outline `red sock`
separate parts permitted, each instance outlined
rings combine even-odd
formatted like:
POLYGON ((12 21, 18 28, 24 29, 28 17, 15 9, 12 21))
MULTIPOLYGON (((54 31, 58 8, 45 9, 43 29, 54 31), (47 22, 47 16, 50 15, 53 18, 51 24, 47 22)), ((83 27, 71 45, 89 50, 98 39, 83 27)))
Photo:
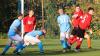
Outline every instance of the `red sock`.
POLYGON ((80 49, 82 42, 82 38, 78 38, 80 39, 77 38, 77 43, 76 49, 80 49))
POLYGON ((72 42, 71 40, 71 44, 75 43, 77 41, 77 37, 75 36, 74 35, 72 42))
POLYGON ((70 37, 68 40, 68 42, 71 46, 74 42, 76 42, 77 39, 75 35, 74 37, 70 37))

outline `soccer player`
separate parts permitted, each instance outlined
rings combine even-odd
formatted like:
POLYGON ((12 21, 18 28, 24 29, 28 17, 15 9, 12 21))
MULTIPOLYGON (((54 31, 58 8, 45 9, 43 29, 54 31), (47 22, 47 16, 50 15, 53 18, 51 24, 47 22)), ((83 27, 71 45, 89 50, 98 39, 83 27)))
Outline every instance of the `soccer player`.
POLYGON ((81 19, 79 23, 79 28, 76 30, 78 30, 77 33, 78 33, 75 37, 74 35, 74 40, 69 43, 72 44, 75 42, 77 42, 77 46, 75 50, 77 52, 81 51, 80 50, 80 46, 81 48, 82 41, 84 37, 85 31, 86 29, 90 29, 90 25, 92 18, 92 14, 93 16, 94 9, 90 7, 89 9, 88 7, 88 13, 84 14, 80 19, 81 19))
POLYGON ((69 37, 70 27, 70 17, 66 14, 64 13, 63 9, 59 9, 58 11, 60 15, 58 16, 57 20, 60 30, 60 38, 61 44, 63 48, 63 52, 65 53, 67 51, 68 45, 66 41, 66 39, 70 38, 69 37))
MULTIPOLYGON (((83 13, 83 12, 79 5, 77 5, 75 9, 75 11, 72 17, 73 19, 72 20, 72 24, 74 29, 72 31, 73 36, 74 35, 76 30, 78 27, 79 21, 80 23, 80 18, 82 17, 83 13)), ((91 48, 91 40, 89 35, 85 32, 84 36, 85 35, 84 37, 88 40, 87 41, 88 48, 91 48)), ((90 33, 92 33, 92 31, 93 30, 89 29, 90 33)), ((72 35, 71 34, 71 36, 72 36, 72 35)))
POLYGON ((28 16, 24 17, 23 21, 24 29, 24 35, 29 32, 33 30, 35 30, 36 26, 36 17, 34 15, 34 11, 33 10, 29 10, 28 14, 30 14, 28 16))
POLYGON ((34 45, 35 44, 37 43, 40 50, 40 54, 44 54, 44 51, 42 43, 40 39, 39 40, 40 36, 47 34, 46 33, 45 29, 41 29, 43 30, 34 30, 28 33, 24 36, 24 43, 25 41, 24 45, 27 46, 30 44, 34 45))
MULTIPOLYGON (((92 18, 93 12, 94 14, 94 9, 90 7, 88 8, 88 12, 83 15, 79 24, 79 26, 82 30, 87 31, 85 30, 90 30, 91 35, 92 33, 92 29, 91 31, 90 25, 92 18)), ((85 38, 87 38, 87 39, 90 43, 87 44, 89 44, 88 47, 88 48, 92 48, 91 47, 91 42, 90 38, 88 34, 84 33, 85 34, 85 38)))
MULTIPOLYGON (((78 27, 80 20, 81 16, 82 18, 83 12, 79 5, 76 5, 75 11, 72 17, 73 18, 72 21, 72 25, 73 29, 71 33, 70 38, 69 37, 68 42, 72 45, 77 39, 81 39, 77 37, 80 37, 80 33, 78 33, 79 31, 79 25, 78 27)), ((78 48, 79 44, 77 42, 76 50, 78 48)))
POLYGON ((77 28, 80 20, 80 18, 83 14, 83 12, 79 5, 76 5, 75 12, 74 12, 72 17, 73 19, 72 20, 72 24, 74 29, 77 28))
MULTIPOLYGON (((23 16, 24 15, 20 14, 18 15, 18 19, 15 19, 11 25, 8 32, 9 41, 7 45, 5 47, 2 53, 2 55, 6 55, 5 54, 11 46, 13 41, 18 41, 18 43, 16 47, 16 50, 20 48, 23 44, 23 41, 21 37, 21 33, 19 29, 20 29, 21 25, 21 21, 23 16)), ((18 54, 20 53, 15 53, 18 54)))

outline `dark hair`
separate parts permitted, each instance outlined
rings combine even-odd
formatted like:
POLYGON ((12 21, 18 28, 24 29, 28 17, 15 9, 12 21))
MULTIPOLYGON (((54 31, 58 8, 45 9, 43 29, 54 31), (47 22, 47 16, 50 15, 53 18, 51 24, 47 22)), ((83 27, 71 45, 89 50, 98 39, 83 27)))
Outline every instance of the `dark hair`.
POLYGON ((94 12, 94 8, 90 7, 89 6, 88 11, 93 10, 94 12))
POLYGON ((80 7, 79 3, 78 5, 77 3, 76 7, 80 7))
POLYGON ((24 15, 21 13, 20 12, 17 16, 17 17, 22 16, 24 15))
POLYGON ((35 10, 31 9, 27 11, 29 12, 28 13, 31 11, 35 12, 33 11, 35 10))

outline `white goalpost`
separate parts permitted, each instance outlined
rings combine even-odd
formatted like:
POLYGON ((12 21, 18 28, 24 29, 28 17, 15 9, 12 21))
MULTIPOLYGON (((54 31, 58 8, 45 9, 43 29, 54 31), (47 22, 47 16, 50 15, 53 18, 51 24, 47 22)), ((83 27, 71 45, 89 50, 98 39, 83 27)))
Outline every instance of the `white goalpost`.
MULTIPOLYGON (((24 18, 24 0, 20 0, 21 2, 21 12, 23 15, 24 18)), ((24 29, 23 20, 21 22, 21 33, 22 33, 21 37, 23 38, 24 33, 24 29)))

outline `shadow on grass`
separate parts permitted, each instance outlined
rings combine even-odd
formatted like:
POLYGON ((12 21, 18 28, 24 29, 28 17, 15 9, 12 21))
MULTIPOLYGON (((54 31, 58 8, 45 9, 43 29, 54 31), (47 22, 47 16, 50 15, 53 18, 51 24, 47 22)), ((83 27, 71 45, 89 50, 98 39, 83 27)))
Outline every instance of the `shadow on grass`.
MULTIPOLYGON (((32 52, 28 51, 22 54, 24 55, 25 54, 27 56, 45 56, 52 55, 54 56, 57 55, 55 56, 59 55, 63 55, 66 54, 64 55, 69 54, 77 53, 72 50, 68 52, 64 53, 63 54, 62 50, 57 50, 53 49, 55 50, 45 50, 45 55, 39 55, 41 54, 37 51, 32 51, 34 52, 30 51, 32 52)), ((82 48, 80 52, 80 53, 87 52, 100 51, 100 49, 91 48, 93 49, 82 48)))
MULTIPOLYGON (((21 55, 9 54, 3 55, 6 56, 43 56, 54 55, 52 56, 57 55, 62 55, 66 54, 64 55, 68 54, 66 55, 70 54, 77 53, 72 50, 68 52, 64 53, 60 50, 54 50, 56 49, 52 50, 45 50, 45 54, 44 55, 40 55, 39 51, 33 51, 27 50, 29 51, 24 51, 21 55)), ((82 48, 80 52, 79 53, 87 52, 100 51, 100 49, 92 48, 93 49, 82 48)))
POLYGON ((89 52, 96 51, 100 51, 100 49, 96 48, 92 48, 90 49, 86 48, 82 48, 80 52, 89 52))

